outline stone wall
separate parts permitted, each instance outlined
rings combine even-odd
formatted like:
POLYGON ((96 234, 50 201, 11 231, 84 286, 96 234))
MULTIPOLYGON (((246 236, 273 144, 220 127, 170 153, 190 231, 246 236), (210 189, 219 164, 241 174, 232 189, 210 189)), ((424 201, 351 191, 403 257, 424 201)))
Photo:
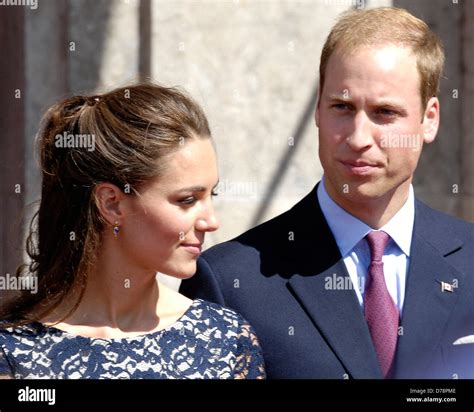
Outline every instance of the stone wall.
MULTIPOLYGON (((126 84, 148 75, 155 81, 166 85, 183 87, 201 103, 209 118, 219 158, 221 185, 216 207, 222 224, 221 230, 208 236, 207 246, 232 238, 247 229, 284 211, 310 191, 322 174, 318 156, 317 130, 313 118, 317 90, 319 57, 324 40, 339 13, 351 7, 391 5, 392 1, 334 0, 119 0, 97 1, 93 0, 53 1, 40 0, 38 10, 25 10, 25 60, 26 92, 25 155, 25 205, 39 197, 39 172, 33 152, 34 135, 41 115, 51 103, 70 93, 95 93, 126 84), (138 23, 151 25, 147 30, 138 23)), ((437 140, 424 152, 416 177, 415 188, 417 195, 435 208, 473 220, 473 162, 474 138, 470 124, 473 106, 473 40, 472 29, 473 3, 441 0, 395 0, 394 4, 406 8, 426 20, 443 39, 447 53, 447 65, 442 87, 442 126, 437 140)))

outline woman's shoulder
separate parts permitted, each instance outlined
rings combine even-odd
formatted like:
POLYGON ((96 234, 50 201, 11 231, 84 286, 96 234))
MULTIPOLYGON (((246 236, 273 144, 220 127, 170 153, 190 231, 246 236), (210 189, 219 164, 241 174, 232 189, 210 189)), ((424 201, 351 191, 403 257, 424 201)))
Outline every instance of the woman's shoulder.
POLYGON ((201 323, 209 328, 225 329, 234 333, 240 333, 244 330, 251 328, 249 323, 241 314, 230 308, 216 303, 201 299, 195 299, 188 310, 186 314, 187 319, 197 323, 201 323))
POLYGON ((4 321, 0 321, 0 339, 6 340, 7 339, 22 338, 33 337, 39 335, 44 332, 44 328, 42 328, 40 323, 34 322, 30 322, 13 326, 11 326, 4 321))
POLYGON ((242 316, 232 309, 222 305, 213 302, 198 298, 194 300, 190 307, 190 311, 200 318, 205 318, 211 316, 232 321, 240 320, 242 316))
POLYGON ((6 323, 0 321, 0 346, 9 346, 24 345, 30 343, 34 343, 38 339, 43 338, 48 332, 46 328, 41 324, 37 322, 31 322, 14 326, 8 326, 4 324, 6 323))
POLYGON ((265 377, 264 362, 261 348, 253 328, 245 318, 233 309, 211 302, 199 299, 195 299, 190 309, 191 314, 204 325, 203 331, 208 338, 207 343, 210 348, 210 353, 219 353, 221 357, 230 352, 234 355, 232 376, 235 378, 246 378, 253 379, 265 377))
POLYGON ((46 339, 44 339, 47 332, 41 324, 33 322, 14 326, 6 326, 4 322, 0 322, 0 363, 4 362, 4 357, 16 353, 31 353, 39 349, 38 348, 42 346, 41 343, 46 339))

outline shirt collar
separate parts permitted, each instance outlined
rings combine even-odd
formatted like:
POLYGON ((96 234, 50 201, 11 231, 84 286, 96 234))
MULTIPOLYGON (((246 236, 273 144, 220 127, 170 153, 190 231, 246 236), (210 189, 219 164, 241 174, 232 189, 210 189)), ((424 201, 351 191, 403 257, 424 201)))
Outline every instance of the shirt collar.
MULTIPOLYGON (((317 189, 317 195, 320 206, 324 216, 335 238, 337 244, 343 257, 347 255, 357 244, 361 240, 373 229, 363 222, 340 207, 329 195, 326 190, 324 176, 317 189)), ((412 185, 410 186, 408 198, 402 207, 380 230, 385 231, 393 240, 406 256, 410 256, 410 251, 414 220, 414 193, 412 185)))

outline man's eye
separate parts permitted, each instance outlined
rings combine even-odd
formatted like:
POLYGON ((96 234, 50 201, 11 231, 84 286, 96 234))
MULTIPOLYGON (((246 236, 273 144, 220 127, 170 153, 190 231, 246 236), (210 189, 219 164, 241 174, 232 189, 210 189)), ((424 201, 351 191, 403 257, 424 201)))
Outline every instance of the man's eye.
POLYGON ((393 117, 397 115, 397 111, 396 113, 395 111, 390 109, 382 108, 377 110, 376 113, 383 116, 393 117))
POLYGON ((339 110, 341 111, 349 109, 349 106, 347 104, 341 103, 336 103, 331 106, 337 110, 339 110))

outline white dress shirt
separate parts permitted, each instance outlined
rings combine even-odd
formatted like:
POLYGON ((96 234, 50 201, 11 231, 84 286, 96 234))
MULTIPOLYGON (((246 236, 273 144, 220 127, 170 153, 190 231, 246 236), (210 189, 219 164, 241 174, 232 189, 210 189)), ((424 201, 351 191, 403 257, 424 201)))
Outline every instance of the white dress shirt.
MULTIPOLYGON (((370 262, 370 251, 367 241, 363 238, 373 229, 369 226, 340 207, 327 193, 323 178, 317 189, 317 196, 323 214, 334 236, 348 272, 361 307, 363 310, 363 300, 368 269, 370 262)), ((384 275, 387 288, 401 315, 404 301, 406 280, 410 257, 410 250, 414 221, 414 196, 412 184, 410 186, 409 195, 407 200, 400 210, 379 230, 386 232, 391 238, 385 249, 382 260, 384 264, 384 275)))

